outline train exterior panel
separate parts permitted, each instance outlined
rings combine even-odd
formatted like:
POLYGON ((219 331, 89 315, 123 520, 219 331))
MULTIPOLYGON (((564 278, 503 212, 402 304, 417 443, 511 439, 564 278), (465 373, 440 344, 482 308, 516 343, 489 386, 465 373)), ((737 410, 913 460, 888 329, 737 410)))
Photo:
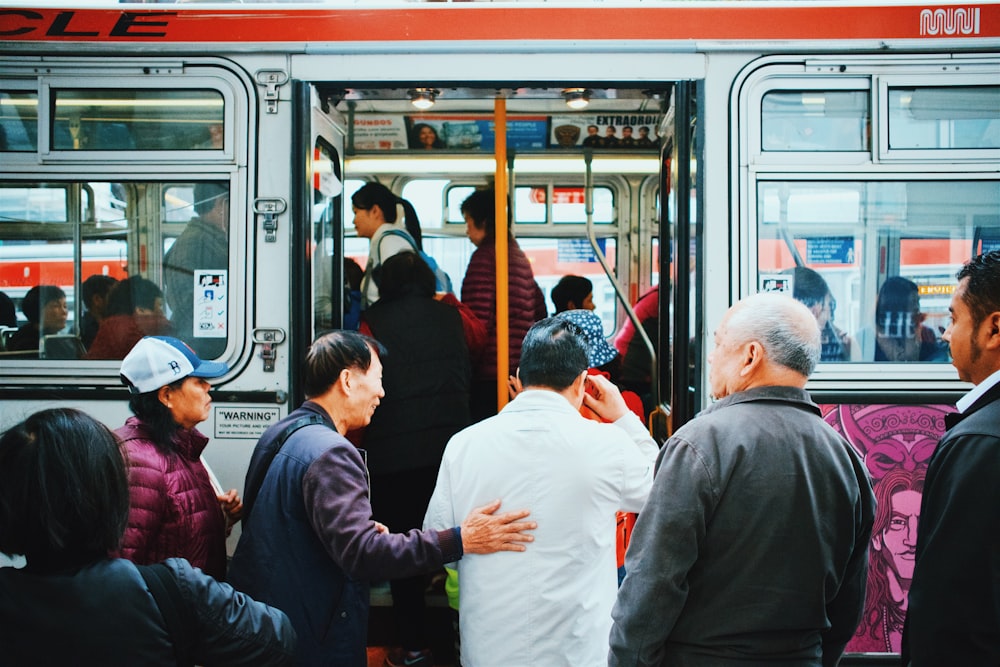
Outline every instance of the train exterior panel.
MULTIPOLYGON (((706 359, 713 331, 732 302, 761 289, 796 291, 814 272, 827 287, 818 304, 843 344, 817 370, 808 387, 831 422, 864 456, 882 503, 896 515, 873 540, 871 600, 847 662, 894 660, 915 540, 911 508, 892 507, 899 489, 918 488, 945 415, 964 392, 940 339, 957 270, 968 257, 1000 246, 1000 2, 666 2, 595 3, 141 4, 37 6, 0 1, 0 289, 18 302, 35 283, 58 284, 70 296, 69 336, 83 312, 78 290, 88 275, 141 276, 164 288, 167 311, 197 351, 232 367, 215 388, 206 460, 225 488, 240 488, 256 438, 302 400, 298 365, 314 335, 343 322, 345 256, 364 265, 368 243, 353 232, 349 195, 365 182, 377 179, 418 206, 427 249, 459 287, 471 252, 459 204, 475 187, 507 182, 511 225, 546 295, 562 274, 587 275, 608 336, 621 327, 639 296, 659 287, 659 327, 653 327, 648 403, 670 419, 652 422, 661 437, 709 404, 706 359), (218 258, 201 261, 181 283, 171 284, 172 250, 211 217, 216 200, 226 203, 217 225, 218 258), (913 287, 913 308, 885 311, 888 279, 913 287), (888 350, 886 341, 920 333, 928 345, 920 352, 888 350), (426 151, 416 135, 426 126, 441 140, 426 151), (431 94, 433 107, 415 110, 416 93, 431 94), (587 98, 587 109, 567 108, 570 98, 587 98)), ((48 405, 77 405, 116 428, 129 414, 116 360, 55 359, 43 345, 37 356, 0 350, 0 428, 48 405)))

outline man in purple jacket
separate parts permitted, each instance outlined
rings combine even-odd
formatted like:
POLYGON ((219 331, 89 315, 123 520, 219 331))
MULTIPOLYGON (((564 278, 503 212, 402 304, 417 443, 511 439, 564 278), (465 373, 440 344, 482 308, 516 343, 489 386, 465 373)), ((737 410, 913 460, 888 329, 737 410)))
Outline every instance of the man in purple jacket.
POLYGON ((433 570, 466 554, 524 550, 533 537, 523 532, 535 528, 535 522, 520 521, 529 514, 525 509, 496 515, 500 500, 472 511, 460 527, 393 534, 372 519, 365 456, 341 434, 367 425, 384 394, 381 381, 383 348, 377 341, 355 332, 337 331, 322 336, 311 345, 304 364, 305 403, 265 432, 254 451, 247 477, 243 532, 230 566, 229 579, 236 588, 286 612, 299 637, 297 664, 354 667, 365 667, 370 580, 394 578, 433 570), (307 423, 288 434, 289 426, 303 418, 307 423), (263 479, 258 490, 252 480, 263 479))

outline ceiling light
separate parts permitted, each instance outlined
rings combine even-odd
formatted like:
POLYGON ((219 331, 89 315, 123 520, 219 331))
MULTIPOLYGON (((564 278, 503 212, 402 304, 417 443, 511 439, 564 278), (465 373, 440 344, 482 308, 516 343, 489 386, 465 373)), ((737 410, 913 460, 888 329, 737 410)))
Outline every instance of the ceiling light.
POLYGON ((563 95, 568 107, 575 110, 581 110, 587 108, 589 104, 590 96, 593 92, 589 89, 581 88, 568 88, 563 90, 563 95))
POLYGON ((440 94, 440 90, 429 88, 416 88, 408 91, 411 103, 414 107, 421 111, 429 109, 435 104, 436 96, 440 94))

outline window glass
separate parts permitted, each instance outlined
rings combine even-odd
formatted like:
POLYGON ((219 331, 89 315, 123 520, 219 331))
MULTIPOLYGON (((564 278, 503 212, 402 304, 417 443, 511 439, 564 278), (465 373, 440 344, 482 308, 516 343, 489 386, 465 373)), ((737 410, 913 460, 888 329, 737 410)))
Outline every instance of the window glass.
POLYGON ((142 335, 175 335, 187 341, 203 359, 218 357, 225 350, 228 332, 228 186, 226 182, 173 183, 145 182, 0 182, 0 289, 15 303, 16 321, 0 323, 0 353, 18 358, 69 359, 121 359, 142 335), (139 212, 158 208, 160 214, 153 219, 141 219, 139 212), (138 245, 141 238, 151 238, 150 245, 138 245))
POLYGON ((0 90, 0 152, 33 152, 37 150, 37 93, 27 91, 0 90))
POLYGON ((870 104, 868 91, 838 91, 824 90, 782 91, 767 92, 761 102, 761 147, 763 151, 864 151, 869 149, 870 104))
POLYGON ((945 87, 889 87, 889 149, 1000 149, 1000 86, 945 87))
POLYGON ((53 118, 51 143, 53 150, 82 150, 99 151, 122 150, 221 150, 223 146, 224 101, 221 93, 213 90, 135 90, 86 89, 82 90, 52 90, 53 118))
MULTIPOLYGON (((553 186, 551 207, 548 201, 548 189, 546 185, 516 186, 514 194, 514 209, 515 223, 521 225, 554 223, 559 224, 586 224, 585 189, 580 186, 553 186)), ((611 224, 615 222, 614 210, 615 204, 612 188, 598 186, 593 189, 593 220, 595 224, 611 224)), ((448 190, 447 199, 447 223, 456 224, 465 222, 461 213, 461 204, 475 189, 468 186, 457 186, 448 190)))
POLYGON ((948 304, 956 283, 954 275, 982 242, 999 227, 1000 181, 915 181, 837 182, 764 181, 758 183, 758 288, 790 292, 812 310, 824 333, 822 361, 948 362, 947 347, 939 338, 948 322, 948 304))
POLYGON ((165 299, 175 334, 190 344, 200 357, 209 359, 221 356, 225 350, 228 332, 229 276, 229 184, 221 181, 204 181, 187 184, 176 184, 165 187, 161 204, 163 217, 187 217, 182 230, 173 242, 165 238, 164 246, 170 245, 163 257, 163 280, 165 299))

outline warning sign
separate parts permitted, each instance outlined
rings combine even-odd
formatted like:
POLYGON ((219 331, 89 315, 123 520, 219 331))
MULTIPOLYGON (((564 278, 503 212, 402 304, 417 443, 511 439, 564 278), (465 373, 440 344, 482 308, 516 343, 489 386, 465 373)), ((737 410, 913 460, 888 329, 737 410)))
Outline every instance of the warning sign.
POLYGON ((233 438, 256 439, 269 427, 280 419, 280 412, 279 408, 261 407, 242 407, 227 406, 214 408, 215 438, 233 438))

